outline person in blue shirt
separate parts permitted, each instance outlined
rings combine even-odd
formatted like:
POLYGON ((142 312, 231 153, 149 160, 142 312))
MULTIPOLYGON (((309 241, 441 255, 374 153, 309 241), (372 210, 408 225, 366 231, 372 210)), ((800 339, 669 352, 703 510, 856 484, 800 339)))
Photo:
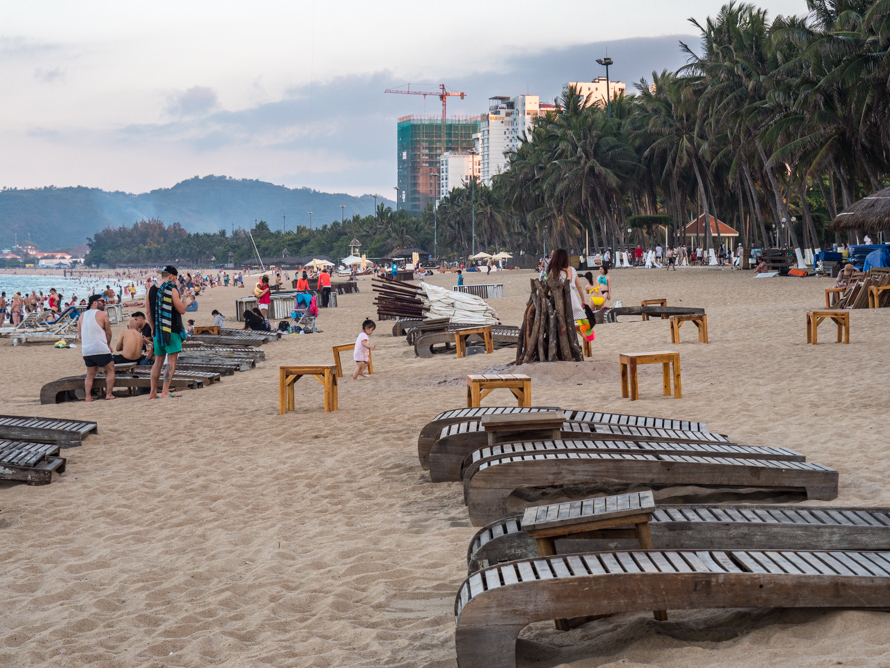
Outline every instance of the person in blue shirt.
POLYGON ((395 280, 398 276, 398 269, 397 265, 394 261, 392 264, 392 276, 395 280))
POLYGON ((464 284, 463 278, 461 269, 457 272, 458 274, 458 280, 457 285, 459 286, 463 286, 464 284))

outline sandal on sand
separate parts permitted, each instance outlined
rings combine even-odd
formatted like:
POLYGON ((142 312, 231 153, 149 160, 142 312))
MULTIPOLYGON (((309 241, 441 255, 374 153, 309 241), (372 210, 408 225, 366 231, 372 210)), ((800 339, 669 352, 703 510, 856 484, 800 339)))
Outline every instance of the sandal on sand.
POLYGON ((168 395, 170 399, 171 398, 179 398, 183 395, 179 394, 177 394, 173 392, 172 392, 168 395))

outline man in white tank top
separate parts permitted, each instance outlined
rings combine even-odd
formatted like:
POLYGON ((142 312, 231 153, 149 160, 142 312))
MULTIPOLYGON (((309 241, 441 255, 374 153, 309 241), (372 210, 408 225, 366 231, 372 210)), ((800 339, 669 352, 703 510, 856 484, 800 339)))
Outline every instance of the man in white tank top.
POLYGON ((82 353, 87 370, 85 381, 86 402, 92 401, 92 388, 95 377, 100 367, 106 371, 106 399, 110 400, 115 398, 112 393, 115 379, 114 364, 110 346, 112 335, 109 318, 105 312, 105 299, 103 295, 99 294, 89 297, 88 309, 80 315, 78 325, 78 337, 81 341, 82 353))

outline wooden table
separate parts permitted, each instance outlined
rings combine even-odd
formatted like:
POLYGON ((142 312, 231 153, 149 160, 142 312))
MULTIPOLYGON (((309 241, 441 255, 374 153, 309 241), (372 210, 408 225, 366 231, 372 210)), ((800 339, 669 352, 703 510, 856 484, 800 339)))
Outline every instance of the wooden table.
POLYGON ((522 374, 487 374, 481 375, 473 374, 467 376, 467 408, 480 407, 481 400, 495 389, 505 388, 510 390, 517 399, 519 407, 531 407, 531 380, 529 376, 522 374))
POLYGON ((638 365, 662 363, 663 367, 663 384, 665 396, 671 396, 671 366, 673 366, 674 388, 674 398, 681 398, 681 378, 680 353, 671 351, 663 351, 659 352, 631 353, 621 353, 620 358, 622 397, 634 400, 639 399, 637 371, 638 365))
POLYGON ((880 308, 881 296, 886 291, 890 291, 890 285, 886 285, 884 286, 870 286, 868 294, 869 308, 880 308))
MULTIPOLYGON (((637 492, 527 508, 521 521, 522 530, 528 533, 536 542, 541 556, 556 555, 555 539, 568 537, 598 539, 637 538, 642 549, 653 549, 649 523, 656 508, 652 491, 637 492), (633 529, 617 528, 633 525, 633 529)), ((567 620, 556 620, 557 628, 567 630, 571 627, 567 620)), ((662 621, 667 619, 666 611, 655 611, 655 618, 662 621)))
POLYGON ((304 376, 312 376, 323 385, 325 392, 325 412, 330 412, 338 410, 338 387, 336 371, 336 365, 330 364, 326 365, 312 365, 280 366, 279 371, 279 409, 281 414, 294 410, 294 383, 304 376))
POLYGON ((837 342, 842 343, 849 344, 850 324, 850 312, 846 310, 815 310, 806 312, 807 332, 807 343, 817 344, 817 330, 820 323, 827 319, 833 320, 837 325, 837 342))
MULTIPOLYGON (((667 300, 662 298, 663 299, 657 299, 641 300, 641 307, 650 306, 658 306, 667 307, 667 300)), ((641 316, 643 321, 649 321, 649 315, 644 312, 641 316)), ((663 314, 660 318, 665 319, 667 316, 663 314)))
POLYGON ((466 341, 469 336, 474 335, 480 335, 484 338, 486 354, 491 354, 494 350, 491 324, 480 327, 466 328, 458 329, 454 331, 457 354, 458 359, 466 356, 466 341))
MULTIPOLYGON (((354 351, 354 344, 344 344, 342 345, 333 346, 333 353, 336 369, 336 373, 337 377, 342 377, 343 375, 340 357, 340 353, 351 350, 354 351)), ((368 371, 369 374, 373 374, 372 356, 369 350, 368 371)))
POLYGON ((825 301, 826 309, 831 309, 833 303, 838 301, 841 296, 848 290, 848 287, 833 287, 825 289, 825 301))
POLYGON ((487 435, 488 445, 492 446, 502 443, 515 441, 519 438, 524 441, 531 440, 557 440, 561 439, 562 426, 565 421, 565 413, 559 409, 552 411, 541 411, 532 413, 500 414, 484 415, 479 422, 487 435))
POLYGON ((680 343, 680 327, 682 323, 688 321, 692 322, 696 325, 698 332, 698 341, 704 343, 708 343, 707 316, 704 314, 692 314, 688 315, 674 315, 669 317, 671 333, 671 342, 675 344, 680 343))
POLYGON ((588 341, 582 334, 580 325, 576 324, 575 327, 577 334, 580 336, 582 344, 583 354, 584 357, 591 357, 592 355, 591 341, 588 341))
POLYGON ((197 335, 203 334, 210 335, 221 335, 220 326, 194 326, 194 334, 197 335))

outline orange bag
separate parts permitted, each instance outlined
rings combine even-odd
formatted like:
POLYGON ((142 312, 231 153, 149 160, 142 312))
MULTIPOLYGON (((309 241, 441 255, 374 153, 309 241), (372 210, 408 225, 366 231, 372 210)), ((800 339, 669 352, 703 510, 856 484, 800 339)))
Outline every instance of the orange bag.
POLYGON ((807 277, 809 273, 805 270, 801 269, 794 268, 796 269, 790 269, 788 272, 789 275, 799 277, 807 277))

